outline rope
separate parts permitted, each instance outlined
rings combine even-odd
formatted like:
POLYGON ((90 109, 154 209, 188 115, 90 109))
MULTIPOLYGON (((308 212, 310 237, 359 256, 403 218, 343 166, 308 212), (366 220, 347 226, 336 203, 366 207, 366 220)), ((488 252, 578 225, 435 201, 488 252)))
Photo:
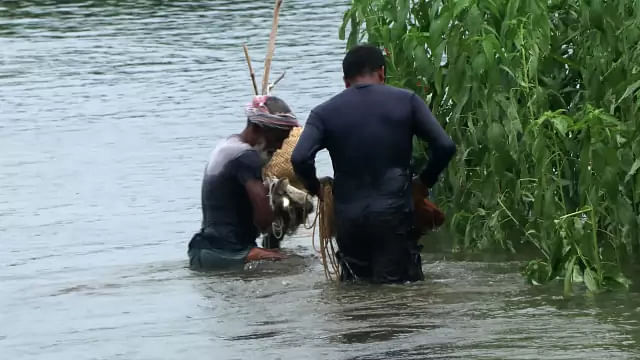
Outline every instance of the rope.
MULTIPOLYGON (((272 234, 278 239, 282 239, 284 235, 285 229, 285 225, 283 220, 280 216, 275 218, 271 225, 272 230, 272 234)), ((269 201, 271 208, 275 210, 277 206, 275 202, 275 196, 274 198, 275 188, 279 181, 270 181, 268 185, 269 185, 269 191, 268 195, 269 201)))
POLYGON ((272 232, 275 238, 279 239, 279 240, 283 238, 284 234, 284 228, 283 219, 279 217, 272 222, 272 232))
POLYGON ((334 219, 333 200, 332 187, 331 183, 323 183, 320 190, 323 195, 323 201, 319 201, 316 212, 316 216, 313 223, 312 241, 312 245, 315 250, 320 253, 321 260, 323 265, 325 275, 328 280, 339 280, 340 276, 340 265, 336 255, 337 246, 333 237, 334 231, 334 219), (318 227, 320 250, 317 249, 315 241, 316 229, 318 227))
POLYGON ((311 198, 311 196, 309 193, 305 193, 305 197, 304 202, 305 206, 303 209, 303 219, 305 219, 305 221, 303 225, 306 230, 309 230, 315 227, 319 212, 316 208, 316 215, 312 223, 308 225, 308 221, 307 221, 309 213, 307 212, 307 208, 306 206, 307 202, 310 202, 309 198, 311 198))

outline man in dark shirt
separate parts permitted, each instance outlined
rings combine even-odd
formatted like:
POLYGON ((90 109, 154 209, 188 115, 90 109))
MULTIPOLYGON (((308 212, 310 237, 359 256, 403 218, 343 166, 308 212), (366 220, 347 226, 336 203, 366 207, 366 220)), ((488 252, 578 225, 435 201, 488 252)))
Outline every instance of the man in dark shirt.
POLYGON ((262 169, 276 150, 280 148, 292 128, 299 125, 287 104, 277 97, 269 96, 257 96, 247 107, 247 125, 243 132, 225 139, 212 152, 205 170, 202 186, 202 204, 203 218, 201 230, 191 238, 188 251, 191 269, 212 269, 244 264, 248 261, 283 258, 280 252, 257 248, 255 241, 259 234, 270 226, 273 220, 273 213, 262 177, 262 169))
POLYGON ((343 61, 345 90, 312 110, 292 156, 292 161, 295 171, 310 193, 320 195, 314 160, 317 152, 322 149, 328 149, 334 169, 334 204, 337 232, 338 254, 343 270, 342 279, 367 278, 377 282, 403 282, 423 279, 419 251, 415 237, 411 235, 413 206, 411 195, 412 173, 410 167, 412 148, 412 137, 416 135, 428 142, 431 153, 430 161, 418 178, 426 188, 432 187, 455 153, 455 145, 421 99, 412 92, 384 85, 384 57, 379 49, 369 46, 358 46, 348 52, 343 61))

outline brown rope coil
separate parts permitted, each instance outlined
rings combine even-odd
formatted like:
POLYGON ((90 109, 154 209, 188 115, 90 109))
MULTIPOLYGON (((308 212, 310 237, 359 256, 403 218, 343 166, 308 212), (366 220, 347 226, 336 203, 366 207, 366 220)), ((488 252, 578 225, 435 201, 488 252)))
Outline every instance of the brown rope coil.
POLYGON ((323 200, 318 202, 317 209, 316 218, 313 225, 312 242, 314 249, 319 252, 325 275, 327 279, 337 281, 340 277, 340 265, 336 255, 338 247, 335 241, 335 227, 334 210, 332 182, 326 181, 321 184, 321 189, 323 200), (316 247, 315 242, 316 228, 319 227, 318 236, 319 234, 319 249, 316 247))

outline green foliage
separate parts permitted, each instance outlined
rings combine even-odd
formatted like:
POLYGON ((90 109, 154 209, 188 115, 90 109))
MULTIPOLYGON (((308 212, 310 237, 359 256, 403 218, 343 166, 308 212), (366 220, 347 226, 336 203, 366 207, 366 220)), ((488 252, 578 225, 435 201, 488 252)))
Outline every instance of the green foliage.
MULTIPOLYGON (((629 285, 622 266, 640 252, 640 171, 640 0, 601 1, 590 0, 353 0, 340 31, 341 39, 347 37, 347 47, 366 41, 386 49, 388 83, 411 89, 424 98, 458 146, 457 157, 448 168, 438 192, 438 201, 449 215, 448 225, 457 235, 454 248, 462 250, 504 249, 515 252, 532 245, 539 250, 539 257, 525 266, 524 273, 533 284, 564 277, 565 293, 571 294, 574 282, 583 282, 588 290, 594 292, 629 285)), ((425 144, 414 140, 414 164, 423 165, 427 153, 425 144)))

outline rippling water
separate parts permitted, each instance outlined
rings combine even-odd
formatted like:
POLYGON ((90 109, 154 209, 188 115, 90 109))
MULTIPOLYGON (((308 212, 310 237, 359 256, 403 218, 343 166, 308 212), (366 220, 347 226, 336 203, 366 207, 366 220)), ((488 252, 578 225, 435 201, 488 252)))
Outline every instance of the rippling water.
MULTIPOLYGON (((203 275, 187 270, 186 244, 200 222, 199 198, 200 176, 209 151, 218 140, 244 127, 242 108, 252 92, 240 45, 248 43, 258 75, 270 28, 273 1, 42 1, 0 1, 0 268, 0 352, 2 359, 248 359, 421 359, 428 358, 505 359, 640 358, 640 303, 637 292, 561 299, 556 285, 536 289, 524 284, 516 262, 453 261, 446 253, 427 254, 424 266, 428 281, 406 286, 342 286, 326 283, 306 230, 284 244, 292 258, 282 263, 266 264, 237 273, 203 275)), ((344 44, 337 39, 337 29, 348 2, 329 0, 285 0, 272 74, 288 73, 275 93, 287 100, 302 119, 317 104, 342 89, 340 65, 344 44)), ((330 174, 326 155, 319 162, 322 172, 330 174)))

